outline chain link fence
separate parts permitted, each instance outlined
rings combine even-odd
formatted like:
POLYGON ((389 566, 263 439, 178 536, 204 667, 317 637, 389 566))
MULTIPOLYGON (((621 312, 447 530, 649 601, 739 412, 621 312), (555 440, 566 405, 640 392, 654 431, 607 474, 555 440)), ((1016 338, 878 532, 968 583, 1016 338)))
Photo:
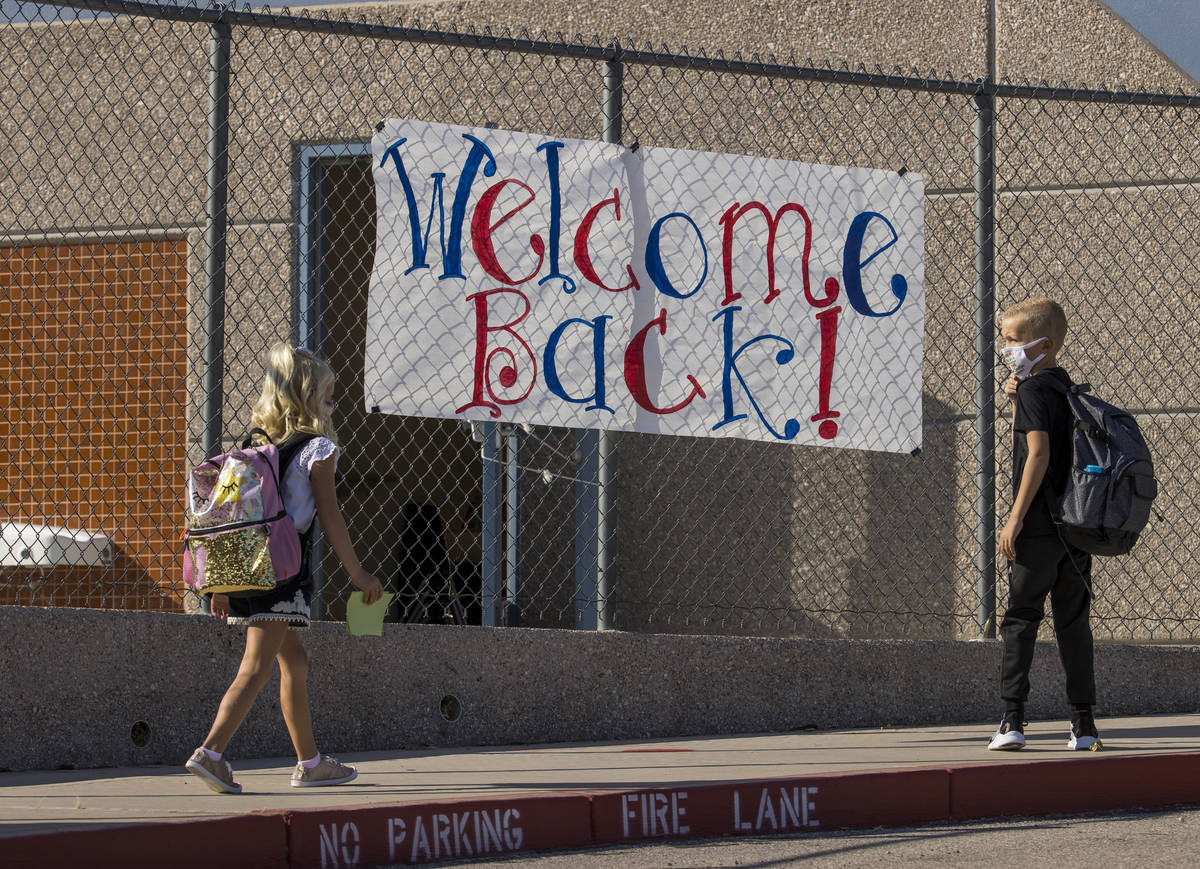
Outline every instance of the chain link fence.
MULTIPOLYGON (((663 54, 609 44, 410 29, 331 15, 80 0, 73 8, 6 0, 0 30, 6 86, 0 98, 0 362, 5 388, 0 603, 179 610, 185 598, 179 571, 185 467, 242 438, 261 382, 265 348, 290 339, 326 355, 338 374, 339 498, 363 563, 399 595, 388 616, 396 621, 816 637, 991 637, 1008 578, 993 541, 1011 500, 1010 437, 995 356, 995 314, 1015 300, 1048 293, 1065 303, 1071 327, 1064 362, 1075 376, 1136 413, 1158 462, 1161 514, 1132 555, 1096 564, 1095 634, 1113 640, 1194 641, 1200 634, 1197 564, 1200 438, 1196 435, 1197 207, 1198 97, 1075 90, 663 54), (362 390, 376 210, 369 140, 379 118, 404 118, 556 136, 918 173, 925 177, 923 447, 916 455, 370 414, 362 390)), ((322 618, 343 619, 350 581, 318 538, 316 564, 322 618)))

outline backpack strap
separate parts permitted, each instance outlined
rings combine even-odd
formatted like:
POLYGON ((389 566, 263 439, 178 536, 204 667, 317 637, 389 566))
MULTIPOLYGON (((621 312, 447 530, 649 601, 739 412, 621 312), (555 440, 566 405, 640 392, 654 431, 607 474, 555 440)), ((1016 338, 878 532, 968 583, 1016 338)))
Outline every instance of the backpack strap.
POLYGON ((308 442, 319 436, 310 432, 294 432, 277 446, 279 457, 278 462, 279 472, 281 481, 292 461, 308 442))
POLYGON ((248 434, 243 440, 241 444, 241 449, 247 449, 254 446, 253 438, 256 434, 261 436, 267 444, 274 444, 273 440, 267 432, 260 428, 256 427, 249 430, 248 434))
MULTIPOLYGON (((1049 377, 1044 380, 1049 387, 1067 399, 1067 403, 1075 422, 1075 427, 1101 437, 1105 437, 1104 432, 1097 432, 1092 426, 1085 424, 1076 409, 1073 401, 1078 395, 1091 391, 1091 385, 1087 383, 1073 383, 1065 384, 1056 377, 1049 377)), ((1041 491, 1049 508, 1058 538, 1076 574, 1083 581, 1090 599, 1094 597, 1093 588, 1088 576, 1079 566, 1075 559, 1072 549, 1063 535, 1060 513, 1056 504, 1044 487, 1041 491)))
MULTIPOLYGON (((283 495, 283 482, 288 468, 293 460, 308 443, 319 436, 309 432, 295 432, 277 446, 279 456, 278 463, 279 478, 277 487, 282 499, 283 495)), ((299 535, 301 544, 301 574, 306 573, 309 564, 312 534, 313 530, 311 526, 309 530, 299 535)))
POLYGON ((319 435, 307 432, 294 432, 277 445, 267 432, 260 428, 256 427, 251 429, 241 445, 243 449, 248 449, 255 445, 253 439, 255 435, 260 435, 267 444, 276 446, 278 455, 278 466, 277 477, 275 481, 277 490, 282 494, 283 488, 282 484, 286 471, 292 460, 304 446, 319 435))
POLYGON ((1092 387, 1089 383, 1074 383, 1064 384, 1056 377, 1049 377, 1044 379, 1044 383, 1052 389, 1062 395, 1077 395, 1091 391, 1092 387))
POLYGON ((247 436, 241 443, 242 449, 248 449, 254 445, 254 435, 260 435, 267 444, 276 445, 279 456, 279 469, 281 473, 285 470, 291 460, 303 446, 318 435, 308 432, 294 432, 284 440, 277 444, 264 429, 256 427, 249 430, 247 436))
POLYGON ((1046 377, 1043 382, 1053 390, 1065 397, 1074 418, 1074 427, 1092 436, 1094 439, 1107 442, 1110 436, 1104 431, 1094 426, 1085 418, 1085 414, 1076 407, 1075 403, 1080 395, 1091 391, 1091 385, 1087 383, 1072 383, 1065 385, 1056 377, 1046 377))

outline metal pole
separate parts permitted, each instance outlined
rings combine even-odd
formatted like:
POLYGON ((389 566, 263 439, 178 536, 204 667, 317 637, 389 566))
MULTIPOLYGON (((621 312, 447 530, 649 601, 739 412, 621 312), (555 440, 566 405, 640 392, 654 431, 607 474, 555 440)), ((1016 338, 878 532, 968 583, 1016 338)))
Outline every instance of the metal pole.
POLYGON ((210 24, 209 47, 208 166, 207 179, 205 292, 206 314, 203 356, 204 420, 204 455, 211 456, 221 453, 223 422, 224 328, 226 272, 228 122, 231 26, 223 20, 210 24))
POLYGON ((598 630, 598 607, 597 578, 593 563, 597 556, 598 478, 599 432, 594 429, 577 429, 575 433, 576 469, 574 518, 575 524, 575 562, 574 566, 575 588, 575 629, 598 630))
POLYGON ((482 625, 491 627, 503 622, 496 617, 502 584, 503 561, 500 553, 503 537, 502 521, 503 517, 501 466, 499 442, 500 438, 499 427, 496 423, 485 422, 480 424, 482 435, 481 451, 482 463, 482 502, 481 506, 482 526, 481 542, 482 550, 482 625))
POLYGON ((505 588, 506 610, 503 623, 510 627, 518 627, 520 623, 519 581, 519 435, 515 429, 503 435, 505 459, 505 514, 506 524, 505 547, 505 588))
MULTIPOLYGON (((598 489, 597 516, 596 626, 599 631, 611 628, 608 609, 610 557, 610 518, 612 514, 611 477, 612 434, 602 429, 598 433, 597 478, 598 489)), ((606 142, 620 144, 623 133, 623 65, 619 53, 605 61, 603 87, 603 120, 602 139, 606 142)))
MULTIPOLYGON (((580 43, 552 42, 488 34, 444 31, 368 23, 364 21, 290 14, 253 9, 247 4, 245 10, 188 3, 170 3, 148 0, 57 0, 56 6, 136 17, 189 22, 210 22, 219 18, 234 26, 374 40, 477 49, 583 60, 606 60, 612 56, 613 48, 580 43)), ((633 64, 669 69, 696 70, 735 75, 925 93, 973 95, 976 82, 907 76, 718 58, 708 56, 622 49, 621 57, 633 64)), ((1014 85, 998 87, 1000 96, 1030 99, 1188 108, 1200 108, 1200 96, 1194 94, 1139 91, 1114 91, 1100 89, 1014 85)))
MULTIPOLYGON (((608 599, 610 487, 611 434, 604 430, 580 429, 575 432, 576 452, 575 523, 575 627, 581 629, 603 630, 610 627, 606 603, 608 599)), ((622 136, 623 65, 618 52, 610 49, 611 54, 603 63, 602 141, 620 144, 622 136)))
POLYGON ((976 301, 977 317, 976 354, 976 399, 977 413, 975 424, 977 471, 977 547, 976 558, 977 580, 977 624, 980 638, 994 638, 996 630, 995 495, 996 467, 994 391, 995 323, 995 260, 994 239, 995 197, 995 67, 995 2, 989 0, 988 73, 974 98, 975 108, 974 136, 975 140, 974 180, 976 301))

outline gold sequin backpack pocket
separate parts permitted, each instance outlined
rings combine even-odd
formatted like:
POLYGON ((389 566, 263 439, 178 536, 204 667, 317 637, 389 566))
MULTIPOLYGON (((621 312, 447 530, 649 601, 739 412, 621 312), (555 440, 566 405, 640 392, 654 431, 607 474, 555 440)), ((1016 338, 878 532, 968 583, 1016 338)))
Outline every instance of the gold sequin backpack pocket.
POLYGON ((261 429, 253 429, 250 435, 259 434, 268 442, 255 447, 248 438, 241 448, 209 459, 192 469, 188 477, 185 509, 186 523, 183 569, 184 583, 198 594, 224 594, 250 596, 266 593, 300 573, 302 558, 301 541, 291 517, 285 512, 280 478, 290 459, 313 435, 294 436, 277 447, 261 429))

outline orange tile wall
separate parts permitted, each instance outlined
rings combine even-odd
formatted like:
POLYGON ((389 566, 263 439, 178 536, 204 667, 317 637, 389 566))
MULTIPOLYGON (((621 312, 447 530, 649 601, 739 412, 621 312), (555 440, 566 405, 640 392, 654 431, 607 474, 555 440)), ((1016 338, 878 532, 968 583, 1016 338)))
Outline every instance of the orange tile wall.
POLYGON ((0 375, 4 404, 0 438, 0 519, 50 524, 101 532, 114 538, 117 558, 112 568, 0 569, 0 603, 139 609, 179 609, 179 536, 182 523, 180 487, 184 474, 187 267, 183 239, 122 243, 0 247, 0 375))

